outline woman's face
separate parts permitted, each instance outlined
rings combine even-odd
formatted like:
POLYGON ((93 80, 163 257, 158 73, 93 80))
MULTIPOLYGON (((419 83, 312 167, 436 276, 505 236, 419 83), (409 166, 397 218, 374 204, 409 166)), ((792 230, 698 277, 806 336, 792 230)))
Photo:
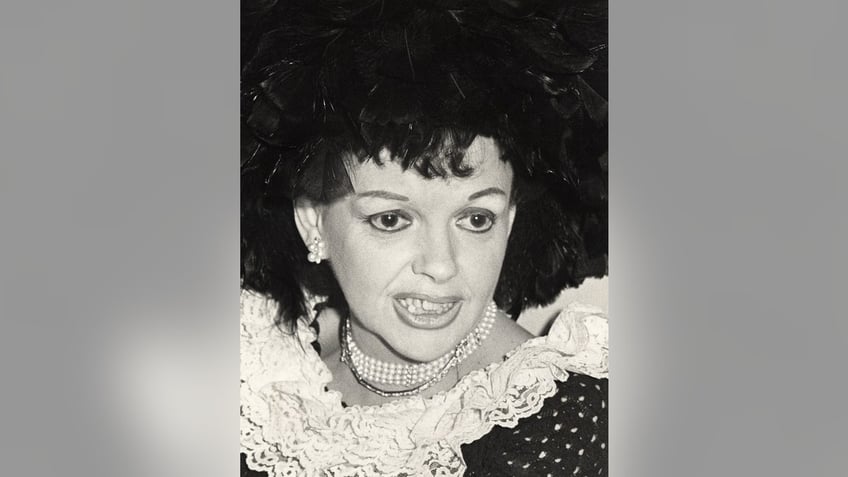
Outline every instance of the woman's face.
POLYGON ((515 211, 511 203, 513 173, 510 165, 500 160, 498 148, 491 139, 477 137, 468 150, 464 159, 475 171, 467 178, 425 179, 413 170, 404 171, 395 162, 385 161, 382 167, 371 161, 353 166, 350 174, 354 192, 329 205, 321 207, 318 220, 320 233, 326 244, 326 255, 350 307, 355 339, 366 352, 380 359, 433 360, 450 350, 475 326, 493 296, 500 272, 515 211))

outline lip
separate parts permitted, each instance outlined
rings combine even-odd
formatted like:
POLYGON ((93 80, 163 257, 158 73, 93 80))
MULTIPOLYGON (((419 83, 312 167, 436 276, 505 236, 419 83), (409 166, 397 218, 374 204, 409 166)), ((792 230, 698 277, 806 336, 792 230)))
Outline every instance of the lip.
POLYGON ((397 295, 392 302, 397 315, 406 323, 410 326, 415 328, 429 330, 444 328, 453 322, 456 318, 462 306, 462 301, 458 299, 453 299, 447 300, 443 296, 440 301, 426 295, 414 294, 405 294, 403 295, 397 295), (404 298, 417 298, 423 300, 427 300, 443 304, 450 303, 454 303, 453 307, 443 313, 429 313, 416 315, 409 312, 405 307, 400 304, 398 300, 404 298))

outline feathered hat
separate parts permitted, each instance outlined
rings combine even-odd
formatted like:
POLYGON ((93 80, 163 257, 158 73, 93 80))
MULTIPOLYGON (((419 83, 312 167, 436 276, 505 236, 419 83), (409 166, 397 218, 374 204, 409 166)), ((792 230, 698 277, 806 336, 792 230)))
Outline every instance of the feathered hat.
POLYGON ((298 316, 304 312, 302 290, 333 296, 335 283, 327 266, 305 264, 306 251, 294 227, 291 200, 300 193, 325 201, 339 195, 345 175, 341 157, 350 153, 362 160, 375 160, 384 147, 407 168, 412 167, 426 177, 462 173, 461 152, 477 135, 493 137, 515 172, 520 189, 518 210, 494 300, 515 318, 522 308, 550 303, 564 287, 579 285, 585 277, 605 275, 607 250, 607 199, 606 2, 597 0, 531 1, 509 0, 242 0, 241 122, 242 126, 242 285, 269 294, 281 302, 283 313, 298 316), (449 155, 448 172, 434 157, 449 155))

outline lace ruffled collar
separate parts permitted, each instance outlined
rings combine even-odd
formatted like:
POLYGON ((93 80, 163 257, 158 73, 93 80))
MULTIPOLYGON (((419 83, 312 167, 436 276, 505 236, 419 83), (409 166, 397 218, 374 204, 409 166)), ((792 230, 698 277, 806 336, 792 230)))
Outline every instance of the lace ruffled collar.
POLYGON ((248 467, 272 476, 359 476, 388 475, 411 476, 462 476, 466 467, 459 447, 481 438, 495 426, 514 427, 520 419, 538 413, 545 399, 556 393, 558 381, 567 380, 569 371, 606 378, 608 368, 607 321, 598 308, 573 303, 558 316, 547 336, 530 339, 508 354, 503 361, 470 373, 451 389, 428 398, 413 396, 377 406, 343 406, 341 393, 325 390, 333 376, 310 344, 318 338, 304 320, 299 323, 297 333, 289 335, 274 325, 277 308, 276 302, 251 292, 242 291, 241 303, 241 451, 247 455, 248 467))

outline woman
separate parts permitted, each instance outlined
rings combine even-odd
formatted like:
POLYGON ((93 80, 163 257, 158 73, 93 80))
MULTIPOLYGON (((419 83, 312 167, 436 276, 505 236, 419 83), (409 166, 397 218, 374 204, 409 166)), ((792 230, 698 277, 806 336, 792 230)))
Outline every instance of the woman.
POLYGON ((514 322, 523 308, 550 303, 562 288, 605 273, 606 227, 606 102, 584 78, 603 77, 605 5, 592 2, 455 2, 297 1, 243 4, 242 317, 242 475, 605 475, 606 461, 606 323, 596 310, 576 305, 562 311, 546 337, 534 338, 514 322))

